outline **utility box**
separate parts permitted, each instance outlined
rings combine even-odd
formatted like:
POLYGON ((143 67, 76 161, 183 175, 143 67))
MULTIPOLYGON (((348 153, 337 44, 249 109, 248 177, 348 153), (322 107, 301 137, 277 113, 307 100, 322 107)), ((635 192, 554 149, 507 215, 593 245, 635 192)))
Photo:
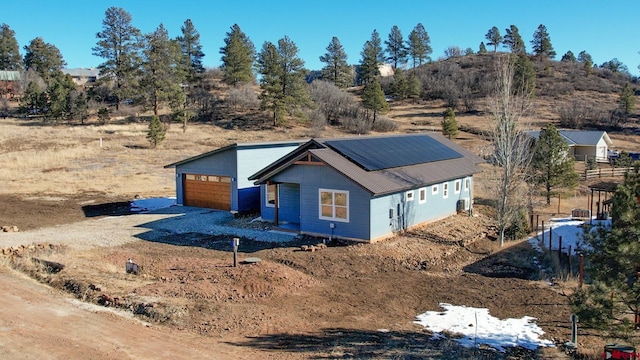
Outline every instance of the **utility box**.
POLYGON ((603 359, 630 359, 637 360, 637 355, 635 347, 625 345, 613 344, 607 344, 604 348, 603 359))

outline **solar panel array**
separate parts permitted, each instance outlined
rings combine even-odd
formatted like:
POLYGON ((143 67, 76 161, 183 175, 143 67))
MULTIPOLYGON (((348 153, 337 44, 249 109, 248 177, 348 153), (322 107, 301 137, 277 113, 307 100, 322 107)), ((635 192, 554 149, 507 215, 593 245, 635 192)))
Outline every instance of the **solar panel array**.
POLYGON ((446 160, 463 157, 462 155, 439 141, 427 135, 414 135, 412 136, 398 136, 375 138, 349 139, 341 139, 326 141, 326 145, 341 154, 367 171, 372 171, 446 160))

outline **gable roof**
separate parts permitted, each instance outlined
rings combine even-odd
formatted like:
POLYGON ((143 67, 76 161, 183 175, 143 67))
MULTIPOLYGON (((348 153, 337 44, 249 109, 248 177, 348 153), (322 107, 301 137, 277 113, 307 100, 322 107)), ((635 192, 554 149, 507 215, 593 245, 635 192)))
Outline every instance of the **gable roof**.
POLYGON ((280 147, 294 146, 299 145, 305 141, 303 140, 294 140, 290 141, 269 142, 251 143, 235 143, 210 151, 163 166, 166 168, 175 167, 181 165, 204 158, 219 153, 232 149, 242 150, 243 149, 275 148, 280 147))
MULTIPOLYGON (((612 141, 608 135, 605 131, 596 131, 574 130, 558 130, 560 134, 570 146, 588 146, 586 145, 595 146, 603 137, 608 146, 612 145, 612 141)), ((540 130, 533 131, 528 131, 527 134, 535 139, 539 139, 540 130)))
POLYGON ((332 168, 337 172, 348 178, 375 196, 388 194, 407 189, 439 183, 448 180, 467 176, 480 171, 478 164, 485 161, 469 151, 447 139, 439 133, 434 133, 425 134, 393 135, 381 137, 362 137, 346 139, 312 140, 255 174, 249 177, 249 180, 255 180, 255 184, 261 184, 298 161, 310 156, 332 168), (359 153, 369 162, 378 163, 382 160, 385 165, 383 168, 368 169, 360 163, 360 157, 353 159, 330 145, 343 141, 359 140, 347 144, 356 149, 369 149, 371 144, 384 144, 388 146, 394 145, 394 149, 384 148, 369 154, 359 153), (444 147, 450 156, 445 158, 424 156, 419 157, 420 161, 407 164, 405 160, 396 158, 396 167, 389 163, 389 158, 384 150, 392 150, 397 153, 404 154, 408 152, 427 154, 440 147, 444 147))

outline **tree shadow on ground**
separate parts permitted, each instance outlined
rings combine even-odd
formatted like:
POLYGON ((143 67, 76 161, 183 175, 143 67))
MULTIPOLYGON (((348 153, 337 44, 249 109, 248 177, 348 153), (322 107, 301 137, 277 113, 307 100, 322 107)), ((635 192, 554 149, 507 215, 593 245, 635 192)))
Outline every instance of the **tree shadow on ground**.
POLYGON ((535 252, 527 242, 522 243, 503 249, 464 267, 463 271, 488 277, 497 278, 515 278, 529 280, 538 280, 540 271, 534 264, 533 260, 535 252))
POLYGON ((129 215, 132 214, 129 201, 124 201, 120 202, 115 202, 99 204, 88 205, 82 206, 82 210, 84 213, 85 217, 113 216, 129 215))
POLYGON ((476 349, 463 347, 456 342, 442 337, 435 338, 428 332, 347 329, 343 328, 325 328, 314 334, 290 334, 286 333, 272 334, 249 337, 243 342, 228 342, 235 346, 250 347, 266 351, 287 352, 302 354, 307 354, 309 359, 448 359, 505 359, 510 358, 519 353, 527 356, 514 358, 531 358, 534 354, 530 351, 519 348, 511 348, 505 353, 498 352, 493 349, 476 349))

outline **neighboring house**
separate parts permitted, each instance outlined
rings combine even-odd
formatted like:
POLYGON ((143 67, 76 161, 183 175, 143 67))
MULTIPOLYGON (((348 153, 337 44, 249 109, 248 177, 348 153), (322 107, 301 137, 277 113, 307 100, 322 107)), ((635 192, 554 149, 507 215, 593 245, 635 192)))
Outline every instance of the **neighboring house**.
POLYGON ((260 209, 260 189, 247 179, 250 175, 296 148, 305 141, 289 141, 285 142, 249 143, 234 144, 170 164, 164 168, 176 167, 176 192, 177 204, 188 206, 203 207, 236 212, 254 211, 260 209))
POLYGON ((21 78, 19 71, 8 71, 2 70, 0 73, 0 97, 4 97, 8 99, 13 98, 16 92, 19 87, 19 83, 21 78))
MULTIPOLYGON (((588 159, 594 159, 599 162, 608 162, 608 150, 613 144, 608 134, 604 131, 563 130, 558 130, 560 134, 567 143, 570 149, 570 153, 577 161, 584 161, 588 159)), ((532 137, 537 140, 539 138, 540 130, 526 132, 532 137)))
POLYGON ((99 69, 95 68, 74 68, 72 69, 62 69, 62 73, 69 74, 72 78, 72 79, 77 86, 84 86, 88 84, 95 83, 99 78, 99 69))
POLYGON ((481 170, 477 165, 484 160, 435 132, 433 133, 332 139, 324 140, 312 139, 277 161, 248 178, 261 186, 261 215, 264 220, 275 222, 279 227, 313 235, 358 240, 373 241, 389 237, 399 231, 450 216, 460 210, 471 210, 473 174, 481 170))

